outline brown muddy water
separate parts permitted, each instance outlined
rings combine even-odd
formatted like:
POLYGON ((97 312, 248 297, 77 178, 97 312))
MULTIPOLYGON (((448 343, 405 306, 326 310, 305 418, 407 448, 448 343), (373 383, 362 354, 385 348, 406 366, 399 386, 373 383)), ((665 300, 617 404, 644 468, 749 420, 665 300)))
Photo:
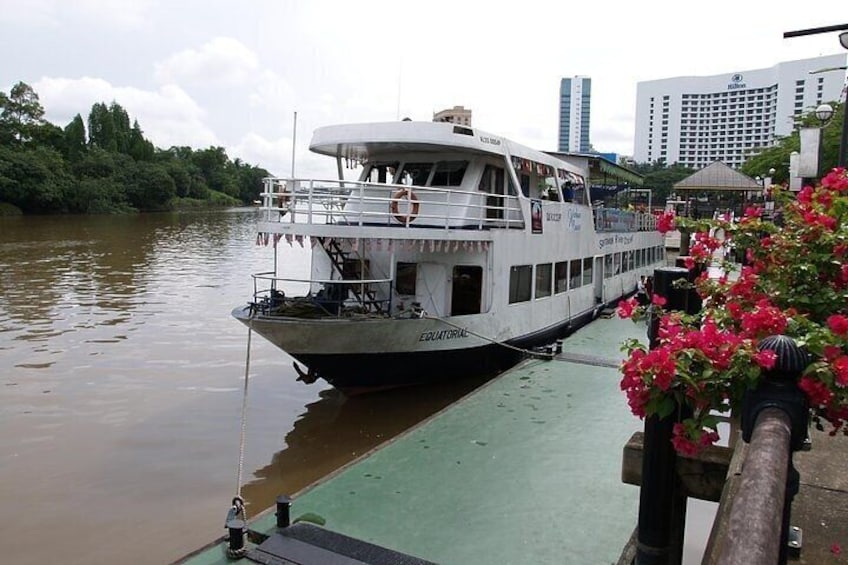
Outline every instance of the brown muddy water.
MULTIPOLYGON (((0 218, 0 503, 0 545, 3 563, 168 563, 224 533, 223 522, 236 488, 248 330, 229 315, 233 307, 248 301, 253 288, 250 273, 270 270, 273 248, 255 246, 254 209, 186 214, 154 214, 120 217, 42 217, 0 218)), ((253 514, 272 505, 277 495, 294 493, 415 424, 472 390, 479 382, 347 398, 321 382, 308 386, 298 382, 289 357, 255 335, 251 342, 246 441, 242 491, 253 514)), ((308 275, 308 250, 283 243, 280 260, 308 275)))

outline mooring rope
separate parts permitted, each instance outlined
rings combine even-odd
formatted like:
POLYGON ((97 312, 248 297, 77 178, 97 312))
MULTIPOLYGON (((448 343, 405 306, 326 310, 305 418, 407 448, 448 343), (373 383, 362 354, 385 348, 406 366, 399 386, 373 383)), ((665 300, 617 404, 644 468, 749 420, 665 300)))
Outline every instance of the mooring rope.
MULTIPOLYGON (((249 381, 250 355, 252 331, 252 324, 253 314, 251 313, 248 323, 248 333, 244 379, 243 397, 242 406, 240 439, 237 478, 236 498, 241 502, 241 509, 242 519, 246 521, 246 511, 243 505, 243 499, 241 496, 241 491, 244 462, 244 457, 246 438, 247 416, 248 385, 249 381)), ((234 506, 240 505, 234 502, 234 506)))
POLYGON ((455 324, 443 318, 423 312, 421 317, 439 321, 445 324, 461 330, 465 331, 474 336, 494 344, 532 356, 536 358, 545 359, 552 359, 557 355, 554 353, 547 353, 530 350, 519 347, 481 335, 467 328, 455 324))

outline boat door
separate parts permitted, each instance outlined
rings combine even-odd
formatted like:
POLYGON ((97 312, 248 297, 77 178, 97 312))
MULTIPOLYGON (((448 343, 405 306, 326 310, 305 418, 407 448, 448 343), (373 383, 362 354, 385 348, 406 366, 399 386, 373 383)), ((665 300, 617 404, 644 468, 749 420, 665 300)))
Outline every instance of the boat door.
POLYGON ((442 317, 447 315, 446 307, 448 290, 448 275, 447 266, 441 263, 423 262, 418 265, 416 280, 416 300, 428 314, 442 317))
POLYGON ((596 304, 605 304, 604 289, 604 256, 600 255, 594 257, 594 266, 593 270, 594 280, 594 292, 596 304))

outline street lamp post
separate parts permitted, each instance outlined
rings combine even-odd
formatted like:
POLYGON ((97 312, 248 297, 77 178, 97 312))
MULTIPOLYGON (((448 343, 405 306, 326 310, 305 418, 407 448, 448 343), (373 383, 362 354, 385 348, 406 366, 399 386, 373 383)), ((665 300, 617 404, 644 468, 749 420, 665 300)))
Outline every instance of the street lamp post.
MULTIPOLYGON (((842 130, 840 140, 840 149, 837 164, 840 167, 848 167, 848 93, 844 102, 843 103, 843 117, 842 130)), ((839 39, 841 46, 848 51, 848 31, 844 31, 839 35, 839 39)))
MULTIPOLYGON (((848 30, 848 24, 836 25, 785 32, 784 31, 783 38, 789 38, 840 31, 839 38, 839 42, 844 49, 848 49, 848 30)), ((848 95, 843 103, 843 120, 840 141, 840 147, 837 162, 837 167, 848 167, 848 95)))

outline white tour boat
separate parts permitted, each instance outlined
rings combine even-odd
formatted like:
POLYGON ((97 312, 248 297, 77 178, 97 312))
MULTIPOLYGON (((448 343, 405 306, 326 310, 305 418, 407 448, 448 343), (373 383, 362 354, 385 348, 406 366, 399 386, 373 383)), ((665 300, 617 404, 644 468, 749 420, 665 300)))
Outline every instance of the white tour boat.
POLYGON ((590 171, 565 156, 544 153, 473 128, 449 123, 403 121, 333 126, 316 129, 309 149, 337 160, 338 180, 266 179, 257 241, 275 245, 274 271, 254 274, 254 294, 249 304, 235 308, 233 315, 305 367, 295 366, 304 381, 320 378, 349 393, 499 371, 517 362, 526 349, 548 344, 596 316, 605 306, 634 291, 637 279, 665 261, 664 243, 652 214, 592 206, 586 180, 590 171), (312 264, 308 280, 288 274, 275 256, 278 243, 295 241, 312 246, 312 264), (344 164, 363 168, 358 181, 344 180, 344 164), (298 282, 308 283, 309 291, 294 297, 283 290, 298 282))

